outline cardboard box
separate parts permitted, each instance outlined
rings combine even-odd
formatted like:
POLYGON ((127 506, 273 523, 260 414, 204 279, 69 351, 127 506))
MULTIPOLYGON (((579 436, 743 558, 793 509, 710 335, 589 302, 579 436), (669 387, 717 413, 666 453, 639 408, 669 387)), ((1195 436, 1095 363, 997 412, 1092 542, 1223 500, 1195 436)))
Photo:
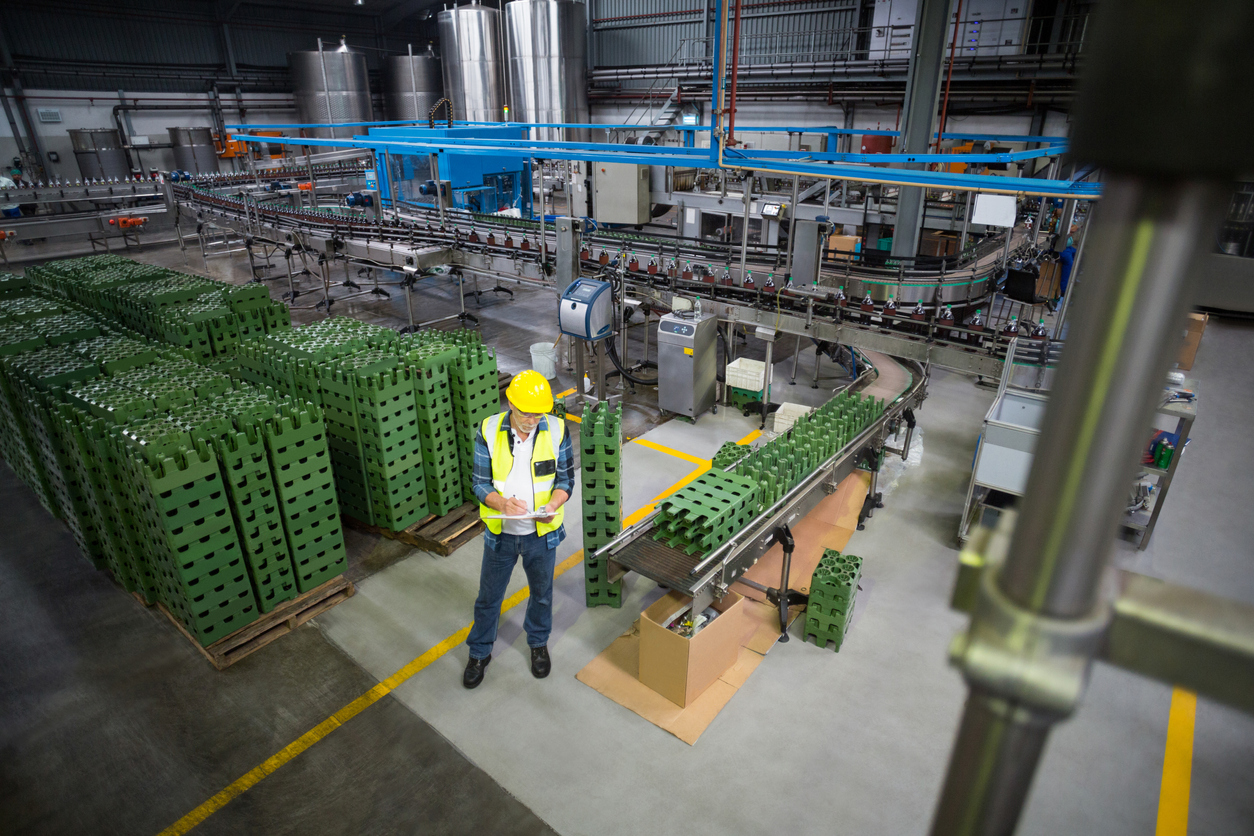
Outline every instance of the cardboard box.
POLYGON ((858 236, 831 234, 828 239, 827 248, 836 250, 842 252, 858 252, 860 248, 861 238, 858 236))
POLYGON ((1052 300, 1058 298, 1061 292, 1061 262, 1047 261, 1040 264, 1040 271, 1036 286, 1035 295, 1041 298, 1052 300))
POLYGON ((1192 369, 1197 351, 1208 320, 1208 314, 1192 312, 1188 316, 1187 324, 1184 334, 1184 338, 1176 366, 1181 370, 1188 371, 1192 369))
POLYGON ((689 639, 667 629, 666 625, 690 605, 691 599, 672 590, 643 612, 640 619, 639 679, 642 683, 681 707, 685 707, 699 696, 736 663, 742 643, 753 628, 752 622, 746 617, 744 597, 731 591, 712 606, 721 613, 689 639))

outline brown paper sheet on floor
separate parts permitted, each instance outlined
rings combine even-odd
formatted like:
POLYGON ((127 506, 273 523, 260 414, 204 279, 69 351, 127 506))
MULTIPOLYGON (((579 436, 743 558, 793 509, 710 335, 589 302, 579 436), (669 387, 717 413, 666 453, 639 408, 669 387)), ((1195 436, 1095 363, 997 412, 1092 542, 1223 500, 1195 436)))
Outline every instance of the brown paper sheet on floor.
MULTIPOLYGON (((777 642, 780 634, 778 609, 764 602, 764 595, 739 583, 732 587, 746 597, 746 615, 754 626, 739 652, 736 663, 688 706, 681 708, 639 681, 639 626, 638 621, 575 676, 578 680, 692 746, 777 642)), ((869 487, 869 474, 856 472, 845 478, 835 493, 827 497, 793 528, 795 546, 789 587, 807 592, 815 568, 825 548, 843 549, 856 528, 857 517, 869 487)), ((779 586, 782 550, 775 546, 745 576, 769 586, 779 586)), ((789 623, 802 613, 800 606, 790 609, 789 623)))

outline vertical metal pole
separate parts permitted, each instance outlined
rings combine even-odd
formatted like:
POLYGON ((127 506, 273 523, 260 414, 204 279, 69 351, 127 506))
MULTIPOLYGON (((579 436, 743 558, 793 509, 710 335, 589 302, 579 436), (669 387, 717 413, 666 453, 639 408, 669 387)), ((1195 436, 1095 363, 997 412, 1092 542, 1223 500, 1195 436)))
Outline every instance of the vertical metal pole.
POLYGON ((430 154, 430 167, 432 172, 433 180, 436 185, 436 200, 441 228, 446 225, 446 221, 444 205, 444 200, 442 192, 442 182, 440 178, 438 154, 430 154))
POLYGON ((963 225, 961 230, 960 243, 958 254, 959 262, 963 258, 965 254, 973 203, 977 193, 973 191, 967 191, 966 196, 963 225))
POLYGON ((785 275, 790 278, 796 238, 795 231, 796 207, 798 196, 799 179, 797 175, 794 175, 792 181, 791 202, 789 208, 789 242, 786 256, 785 275))
MULTIPOLYGON (((411 87, 409 91, 408 90, 410 103, 414 111, 414 121, 420 121, 422 117, 418 107, 418 95, 414 62, 413 60, 412 43, 407 45, 408 66, 411 80, 411 87)), ((451 102, 448 106, 451 113, 451 102)))
POLYGON ((796 344, 794 356, 794 361, 790 383, 789 385, 795 385, 797 373, 798 372, 799 360, 802 349, 802 337, 799 333, 796 338, 796 344))
POLYGON ((1072 710, 1082 693, 1086 671, 1110 618, 1109 606, 1100 602, 1102 582, 1126 497, 1176 343, 1191 298, 1193 262, 1211 243, 1225 206, 1225 184, 1178 179, 1156 181, 1115 174, 1106 179, 1090 273, 1078 309, 1082 324, 1066 345, 1045 414, 1038 448, 1054 454, 1035 457, 1005 563, 985 580, 967 637, 954 645, 954 657, 972 685, 932 829, 933 836, 1010 834, 1014 831, 1051 727, 1072 710), (1011 657, 990 666, 981 655, 988 642, 998 642, 1011 657), (1010 632, 1036 647, 1030 658, 1010 632))
POLYGON ((773 379, 773 356, 774 334, 771 339, 767 344, 765 363, 765 378, 762 411, 762 420, 760 428, 764 430, 771 401, 771 387, 773 379))
POLYGON ((746 275, 747 249, 749 234, 749 226, 751 210, 752 185, 753 179, 752 172, 745 172, 743 191, 744 205, 743 213, 742 238, 740 260, 740 281, 743 286, 746 275))
POLYGON ((539 221, 541 258, 541 276, 543 279, 544 271, 544 266, 547 262, 547 238, 545 222, 546 208, 544 189, 543 161, 541 161, 540 195, 541 203, 541 209, 539 221))
POLYGON ((396 179, 393 175, 390 159, 390 154, 386 149, 384 152, 384 166, 387 176, 390 200, 395 219, 399 220, 398 214, 399 210, 397 196, 397 188, 396 179))
POLYGON ((1080 262, 1083 254, 1087 233, 1092 221, 1092 213, 1095 207, 1089 209, 1089 218, 1082 228, 1076 254, 1072 264, 1072 268, 1069 278, 1069 285, 1068 290, 1064 295, 1062 307, 1056 320, 1052 339, 1057 340, 1062 339, 1063 328, 1070 304, 1070 300, 1074 297, 1080 262))
MULTIPOLYGON (((326 107, 328 124, 333 125, 334 121, 331 105, 329 84, 325 61, 322 39, 318 37, 317 41, 321 71, 324 88, 324 100, 326 107)), ((334 137, 334 131, 332 128, 330 136, 334 137)))

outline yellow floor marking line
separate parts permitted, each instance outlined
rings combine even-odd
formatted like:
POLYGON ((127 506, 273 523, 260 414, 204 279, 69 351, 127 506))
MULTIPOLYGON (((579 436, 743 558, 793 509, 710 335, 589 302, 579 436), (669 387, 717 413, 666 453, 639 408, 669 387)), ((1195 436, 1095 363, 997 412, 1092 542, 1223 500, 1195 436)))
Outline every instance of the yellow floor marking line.
POLYGON ((1196 694, 1176 687, 1172 695, 1169 717, 1155 836, 1187 836, 1192 761, 1197 700, 1196 694))
MULTIPOLYGON (((314 727, 276 754, 241 777, 159 834, 159 836, 180 836, 187 833, 234 799, 247 791, 332 732, 465 641, 471 629, 470 624, 445 639, 421 655, 314 727)), ((584 553, 580 550, 556 566, 554 572, 554 578, 582 563, 584 553)), ((525 586, 503 602, 502 612, 506 612, 529 598, 529 589, 525 586)))
POLYGON ((572 415, 568 413, 565 418, 570 421, 581 424, 582 422, 581 416, 572 415))
POLYGON ((555 398, 560 399, 575 393, 577 390, 573 387, 555 395, 554 396, 555 398))
POLYGON ((708 468, 710 464, 710 460, 700 458, 642 438, 631 439, 631 443, 639 444, 646 447, 684 460, 697 465, 704 465, 708 468))
POLYGON ((746 445, 751 443, 762 435, 762 431, 760 429, 756 429, 736 442, 739 445, 746 445))

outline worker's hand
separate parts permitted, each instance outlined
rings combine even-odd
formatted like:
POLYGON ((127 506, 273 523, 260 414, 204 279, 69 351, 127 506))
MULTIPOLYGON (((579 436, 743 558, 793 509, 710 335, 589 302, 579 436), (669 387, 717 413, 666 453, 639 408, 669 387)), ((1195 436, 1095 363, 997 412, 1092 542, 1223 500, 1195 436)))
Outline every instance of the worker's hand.
POLYGON ((528 509, 526 503, 522 500, 514 498, 510 498, 505 500, 504 514, 512 516, 522 515, 528 513, 528 509))
POLYGON ((539 522, 546 524, 552 524, 557 509, 554 507, 554 503, 550 502, 550 503, 537 510, 547 512, 547 515, 539 519, 539 522))

